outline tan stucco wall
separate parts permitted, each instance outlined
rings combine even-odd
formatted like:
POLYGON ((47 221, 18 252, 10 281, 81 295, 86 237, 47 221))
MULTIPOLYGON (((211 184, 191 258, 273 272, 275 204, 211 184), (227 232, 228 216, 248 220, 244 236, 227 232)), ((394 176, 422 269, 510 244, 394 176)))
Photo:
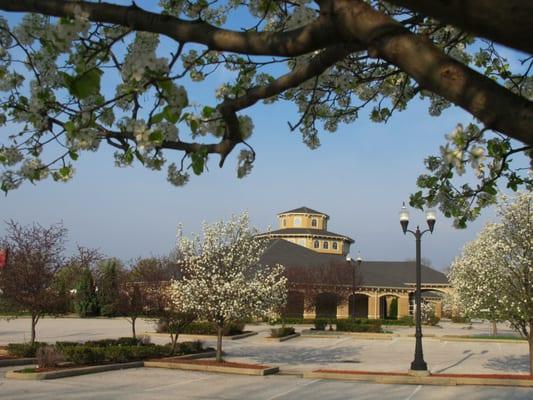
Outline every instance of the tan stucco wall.
POLYGON ((327 216, 320 214, 282 214, 278 216, 278 221, 280 229, 289 228, 305 228, 325 230, 327 229, 327 216), (317 222, 317 226, 315 227, 312 226, 312 221, 314 218, 317 222), (300 218, 300 224, 298 225, 295 224, 295 218, 300 218))

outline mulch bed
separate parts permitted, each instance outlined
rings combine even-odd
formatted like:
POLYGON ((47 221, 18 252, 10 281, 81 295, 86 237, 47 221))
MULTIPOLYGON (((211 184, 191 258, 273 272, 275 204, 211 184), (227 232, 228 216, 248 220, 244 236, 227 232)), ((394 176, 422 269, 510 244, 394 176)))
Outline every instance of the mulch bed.
MULTIPOLYGON (((533 380, 533 375, 525 374, 430 374, 431 377, 456 378, 497 379, 506 379, 529 380, 533 380)), ((376 375, 399 376, 409 376, 409 373, 389 372, 363 371, 345 370, 337 370, 319 369, 314 372, 331 373, 345 374, 362 375, 376 375)))
POLYGON ((189 364, 193 364, 211 366, 215 366, 237 368, 260 369, 266 369, 270 367, 261 365, 253 364, 249 364, 233 362, 226 361, 218 362, 215 360, 195 360, 183 359, 171 358, 162 359, 156 360, 159 361, 169 362, 182 364, 184 363, 189 364))
POLYGON ((406 376, 410 375, 408 373, 390 372, 386 372, 366 371, 344 370, 336 370, 320 369, 313 372, 332 373, 348 374, 361 375, 383 375, 402 376, 406 376))

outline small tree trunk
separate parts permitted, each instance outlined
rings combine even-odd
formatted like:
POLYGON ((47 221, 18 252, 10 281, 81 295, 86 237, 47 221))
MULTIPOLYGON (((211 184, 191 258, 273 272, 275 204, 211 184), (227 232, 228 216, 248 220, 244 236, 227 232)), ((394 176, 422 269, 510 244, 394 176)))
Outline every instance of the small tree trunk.
POLYGON ((172 355, 174 355, 176 348, 177 343, 179 335, 178 333, 171 333, 171 351, 172 355))
POLYGON ((493 336, 497 336, 497 322, 493 320, 493 321, 489 322, 491 323, 491 335, 493 336))
POLYGON ((33 313, 32 312, 31 318, 31 336, 30 343, 33 345, 35 341, 36 335, 36 334, 37 315, 33 313))
POLYGON ((222 362, 222 342, 223 326, 219 325, 217 325, 217 342, 216 357, 216 361, 218 362, 222 362))
POLYGON ((528 338, 529 350, 529 355, 530 371, 530 375, 533 375, 533 321, 530 321, 529 326, 528 338))
POLYGON ((137 317, 131 317, 132 333, 133 340, 134 339, 136 339, 136 325, 135 327, 137 317))

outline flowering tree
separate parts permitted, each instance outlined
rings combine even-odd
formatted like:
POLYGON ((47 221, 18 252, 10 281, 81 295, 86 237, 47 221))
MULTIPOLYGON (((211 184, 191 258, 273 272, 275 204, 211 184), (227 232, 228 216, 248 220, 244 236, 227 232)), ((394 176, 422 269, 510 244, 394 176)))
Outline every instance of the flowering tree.
POLYGON ((251 118, 243 113, 258 102, 290 101, 296 105, 299 115, 288 128, 301 131, 304 143, 314 150, 320 145, 319 130, 335 131, 340 123, 353 123, 364 110, 374 122, 386 122, 416 97, 429 100, 429 113, 436 116, 452 104, 462 107, 480 122, 451 133, 440 155, 425 160, 430 173, 417 181, 422 190, 412 197, 411 204, 438 203, 446 214, 457 216, 460 227, 494 199, 496 182, 501 178, 511 189, 531 182, 531 177, 509 162, 511 154, 531 152, 533 117, 531 66, 532 6, 531 0, 474 0, 447 2, 412 0, 248 0, 161 0, 154 2, 35 0, 0 0, 0 10, 9 13, 25 12, 21 23, 12 23, 0 15, 0 125, 7 124, 14 131, 0 149, 0 162, 7 167, 0 180, 3 191, 13 190, 26 180, 38 181, 50 176, 61 182, 73 177, 75 160, 83 151, 96 151, 102 142, 116 149, 115 163, 121 167, 137 160, 152 169, 161 170, 173 150, 168 168, 168 181, 181 186, 189 180, 188 167, 196 174, 201 174, 210 155, 220 155, 220 166, 237 146, 242 148, 238 158, 238 177, 250 173, 256 152, 246 143, 254 128, 251 118), (228 80, 214 90, 213 101, 199 106, 189 83, 204 81, 222 68, 226 68, 228 80), (478 186, 454 185, 450 178, 472 165, 479 179, 478 186), (526 53, 521 64, 508 62, 496 44, 502 44, 526 53))
POLYGON ((268 242, 254 238, 255 232, 249 228, 248 215, 244 213, 238 217, 234 217, 227 222, 221 222, 203 225, 203 239, 198 235, 191 239, 184 237, 180 231, 178 235, 178 248, 182 258, 183 278, 172 282, 172 290, 174 303, 192 310, 201 318, 213 322, 217 325, 217 361, 222 361, 222 335, 224 327, 231 322, 250 318, 267 316, 270 312, 278 310, 286 303, 287 289, 287 281, 283 274, 283 267, 279 265, 268 266, 260 264, 259 260, 266 248, 268 242))
POLYGON ((67 230, 60 224, 44 227, 36 224, 25 227, 11 220, 7 224, 6 236, 0 241, 0 247, 9 249, 9 257, 6 266, 0 270, 0 294, 2 302, 6 303, 10 311, 30 312, 31 318, 31 343, 34 343, 36 335, 36 326, 41 317, 46 314, 60 314, 64 309, 64 300, 56 284, 57 273, 63 265, 64 242, 66 237, 67 230))
POLYGON ((530 372, 533 373, 533 192, 519 193, 513 203, 505 197, 499 209, 500 223, 486 225, 476 239, 465 246, 460 256, 453 263, 449 277, 452 285, 457 292, 459 304, 469 316, 488 318, 492 320, 507 320, 522 335, 528 339, 530 352, 530 372))

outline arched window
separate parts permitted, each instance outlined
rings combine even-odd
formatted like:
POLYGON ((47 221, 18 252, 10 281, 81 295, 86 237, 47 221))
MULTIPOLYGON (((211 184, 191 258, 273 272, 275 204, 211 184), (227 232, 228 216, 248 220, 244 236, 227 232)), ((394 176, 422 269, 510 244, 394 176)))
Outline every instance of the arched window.
POLYGON ((286 225, 286 220, 284 217, 282 221, 283 227, 287 226, 286 225))
POLYGON ((294 218, 293 222, 295 227, 300 227, 301 225, 301 217, 294 217, 294 218))
POLYGON ((323 247, 324 249, 328 249, 329 247, 329 243, 326 241, 323 242, 323 247))
POLYGON ((317 227, 317 220, 313 218, 311 222, 311 226, 313 227, 317 227))
POLYGON ((335 250, 339 249, 338 248, 338 244, 335 240, 332 244, 332 248, 335 250))
POLYGON ((315 240, 313 245, 315 249, 316 248, 319 248, 319 241, 317 240, 315 240))

